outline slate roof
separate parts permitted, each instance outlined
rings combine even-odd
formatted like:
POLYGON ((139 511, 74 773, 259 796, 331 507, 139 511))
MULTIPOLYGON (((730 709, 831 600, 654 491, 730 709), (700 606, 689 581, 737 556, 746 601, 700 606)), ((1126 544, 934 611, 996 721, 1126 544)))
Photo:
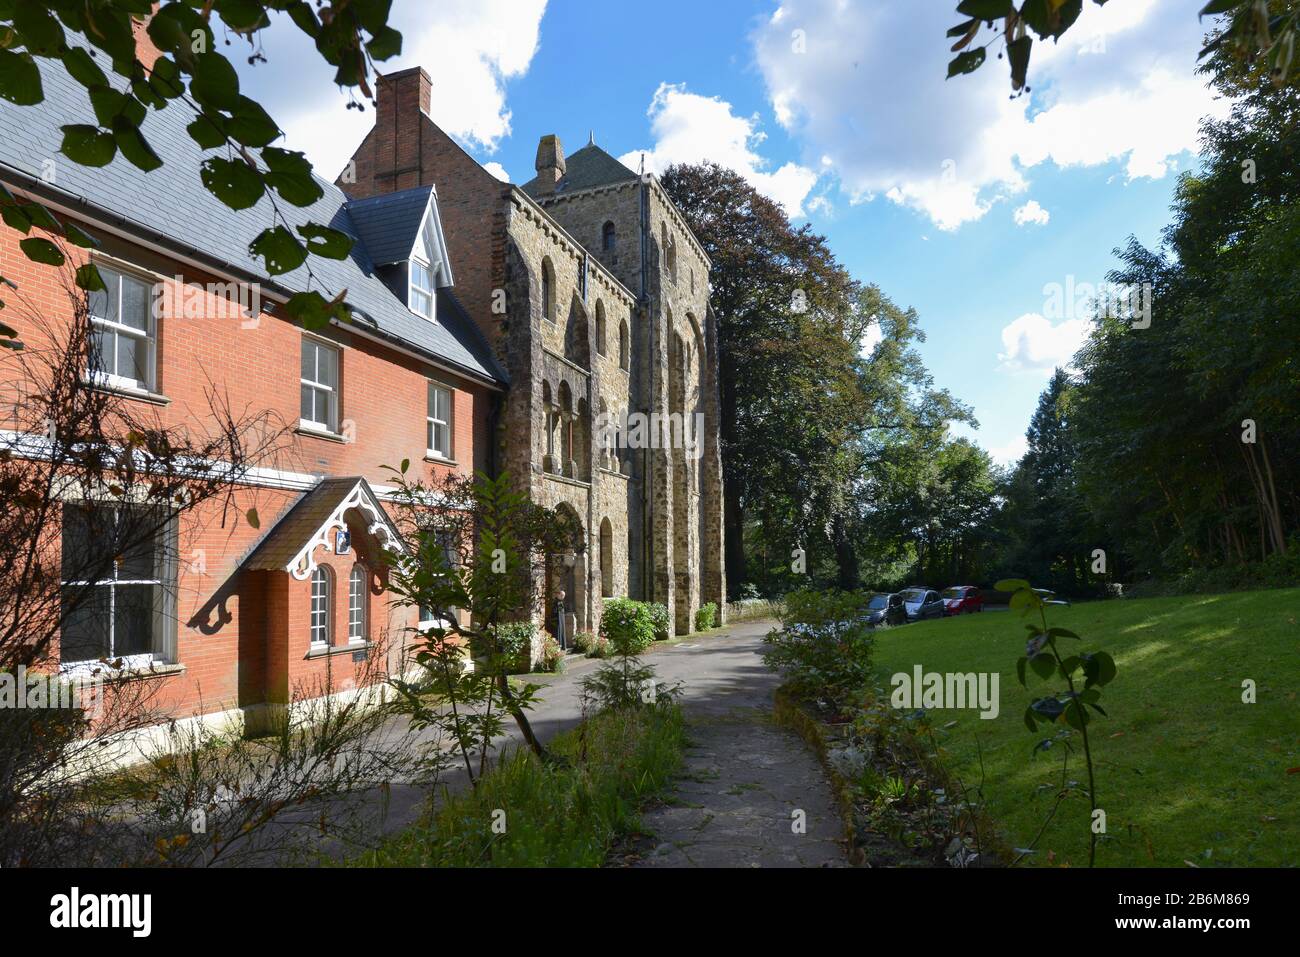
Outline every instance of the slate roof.
MULTIPOLYGON (((141 131, 165 165, 151 172, 142 172, 119 155, 108 166, 90 169, 61 158, 62 124, 95 122, 85 90, 55 60, 41 60, 45 102, 25 108, 0 100, 0 179, 34 194, 108 220, 126 231, 248 281, 259 281, 270 289, 294 293, 310 288, 306 265, 278 277, 266 277, 259 259, 248 252, 248 242, 273 223, 270 198, 240 212, 229 209, 203 187, 197 170, 207 154, 185 131, 193 113, 175 100, 164 111, 149 111, 141 131), (47 184, 42 179, 43 163, 55 160, 55 183, 47 184)), ((277 205, 292 227, 312 221, 339 229, 360 240, 345 261, 310 256, 309 265, 330 295, 346 289, 349 306, 365 315, 357 320, 382 337, 479 379, 505 384, 505 375, 476 326, 459 309, 433 323, 412 314, 375 273, 376 262, 366 244, 377 236, 373 216, 365 229, 353 221, 345 193, 317 176, 325 195, 309 208, 299 208, 277 198, 277 205)), ((125 87, 125 81, 113 75, 115 86, 125 87)), ((381 242, 380 257, 389 254, 381 242)))
MULTIPOLYGON (((290 510, 269 532, 244 562, 242 567, 247 570, 284 571, 293 561, 298 553, 327 520, 343 499, 360 483, 366 483, 363 477, 324 478, 312 489, 304 494, 290 510)), ((393 526, 393 533, 397 536, 397 530, 393 526)))
MULTIPOLYGON (((556 184, 554 194, 570 193, 601 186, 638 179, 638 175, 595 144, 590 144, 565 158, 566 175, 556 184)), ((528 195, 537 198, 552 195, 541 190, 539 178, 535 177, 521 187, 528 195)))
POLYGON ((414 246, 433 190, 433 186, 421 186, 397 192, 352 201, 347 204, 347 212, 374 266, 381 266, 407 261, 414 246))

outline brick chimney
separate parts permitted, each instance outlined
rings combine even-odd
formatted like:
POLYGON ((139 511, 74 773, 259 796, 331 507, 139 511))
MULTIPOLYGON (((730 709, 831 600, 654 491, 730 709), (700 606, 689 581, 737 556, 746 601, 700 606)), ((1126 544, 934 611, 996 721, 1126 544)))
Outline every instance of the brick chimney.
MULTIPOLYGON (((423 118, 431 109, 431 79, 424 67, 414 67, 379 76, 376 89, 376 117, 369 156, 370 170, 379 192, 392 192, 420 185, 425 181, 422 172, 425 160, 422 130, 423 118)), ((349 195, 357 192, 348 188, 349 195)))
POLYGON ((151 70, 158 59, 162 56, 161 52, 153 43, 147 32, 148 23, 157 12, 160 4, 155 2, 150 14, 132 19, 132 25, 136 48, 136 57, 145 68, 151 70))
POLYGON ((539 178, 539 191, 543 193, 553 193, 557 183, 564 175, 566 170, 564 149, 558 135, 550 134, 541 138, 536 156, 535 168, 539 178))

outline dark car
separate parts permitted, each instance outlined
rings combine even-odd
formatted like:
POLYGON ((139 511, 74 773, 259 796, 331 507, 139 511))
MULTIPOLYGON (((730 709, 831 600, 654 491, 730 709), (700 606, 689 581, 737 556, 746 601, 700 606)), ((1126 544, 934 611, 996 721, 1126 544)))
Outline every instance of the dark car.
POLYGON ((936 591, 920 587, 914 587, 903 591, 901 595, 906 612, 909 621, 943 618, 944 614, 944 602, 936 591))
POLYGON ((982 612, 984 604, 984 600, 981 590, 974 586, 954 586, 945 590, 941 595, 945 604, 945 615, 950 616, 967 613, 982 612))
POLYGON ((880 593, 872 596, 868 603, 866 617, 868 625, 875 627, 882 624, 889 625, 898 625, 906 623, 907 615, 901 595, 880 593))

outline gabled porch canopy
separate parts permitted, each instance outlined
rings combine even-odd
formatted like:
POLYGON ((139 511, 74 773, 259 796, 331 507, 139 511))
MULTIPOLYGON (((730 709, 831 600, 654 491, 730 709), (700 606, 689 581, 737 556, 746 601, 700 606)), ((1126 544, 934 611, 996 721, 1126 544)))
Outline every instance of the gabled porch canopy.
POLYGON ((315 488, 305 494, 275 526, 242 566, 249 570, 285 571, 298 581, 307 581, 318 566, 317 551, 336 552, 339 544, 339 532, 350 535, 349 515, 353 526, 362 529, 376 548, 381 548, 399 556, 407 554, 406 546, 392 521, 366 480, 362 477, 324 478, 315 488))

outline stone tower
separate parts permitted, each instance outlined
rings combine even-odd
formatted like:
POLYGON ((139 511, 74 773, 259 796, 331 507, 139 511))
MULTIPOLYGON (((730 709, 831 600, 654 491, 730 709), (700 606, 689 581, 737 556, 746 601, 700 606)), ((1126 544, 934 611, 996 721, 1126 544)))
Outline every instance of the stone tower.
POLYGON ((456 283, 455 295, 495 349, 512 382, 498 417, 498 467, 509 471, 536 502, 574 513, 584 529, 586 549, 548 571, 547 593, 563 588, 577 628, 595 630, 605 598, 625 595, 668 605, 676 634, 693 630, 695 610, 710 601, 725 609, 717 331, 709 309, 709 259, 654 176, 638 176, 592 142, 568 157, 558 135, 544 136, 538 144, 534 178, 521 187, 498 181, 429 118, 429 75, 418 68, 384 76, 380 82, 377 122, 338 184, 354 198, 427 184, 435 186, 456 283), (602 449, 596 433, 603 416, 639 415, 669 423, 668 443, 653 439, 650 447, 602 449), (687 419, 690 431, 671 428, 687 419))

